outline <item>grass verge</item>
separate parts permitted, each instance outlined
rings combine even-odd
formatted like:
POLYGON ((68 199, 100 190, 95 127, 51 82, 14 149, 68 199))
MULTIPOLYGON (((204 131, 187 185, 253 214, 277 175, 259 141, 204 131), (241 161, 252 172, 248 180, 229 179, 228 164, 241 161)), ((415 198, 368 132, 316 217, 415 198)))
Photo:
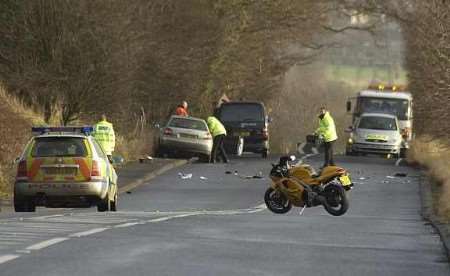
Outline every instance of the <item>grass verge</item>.
POLYGON ((28 108, 17 99, 9 95, 4 88, 0 85, 0 198, 9 197, 11 190, 14 177, 15 165, 13 162, 20 154, 25 144, 29 139, 31 135, 30 128, 33 125, 41 125, 45 123, 42 115, 33 111, 28 108))
MULTIPOLYGON (((12 193, 12 185, 14 181, 16 166, 14 163, 15 158, 19 156, 25 145, 31 137, 31 127, 37 125, 45 125, 43 115, 33 111, 14 97, 8 94, 0 84, 0 198, 10 198, 12 193)), ((116 153, 121 155, 127 161, 132 160, 136 160, 140 157, 152 153, 154 137, 151 130, 143 127, 140 131, 134 131, 126 137, 117 133, 116 149, 116 153)))
POLYGON ((430 180, 433 200, 433 210, 440 222, 446 223, 450 223, 450 146, 444 141, 428 136, 423 136, 416 139, 413 143, 410 151, 408 155, 408 160, 413 163, 417 163, 426 168, 430 180))

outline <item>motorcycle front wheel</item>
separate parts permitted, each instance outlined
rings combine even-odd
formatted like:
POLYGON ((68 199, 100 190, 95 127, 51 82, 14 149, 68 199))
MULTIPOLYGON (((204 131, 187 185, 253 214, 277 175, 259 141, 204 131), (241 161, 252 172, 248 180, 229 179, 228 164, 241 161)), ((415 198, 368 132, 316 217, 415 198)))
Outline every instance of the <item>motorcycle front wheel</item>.
POLYGON ((349 207, 349 202, 344 189, 343 187, 336 185, 329 185, 324 189, 323 194, 324 194, 326 199, 326 203, 324 205, 325 210, 330 214, 334 216, 340 216, 344 214, 345 214, 349 207))
POLYGON ((271 187, 266 190, 264 198, 265 203, 268 209, 274 213, 279 214, 284 214, 290 211, 292 207, 292 205, 285 195, 271 187))

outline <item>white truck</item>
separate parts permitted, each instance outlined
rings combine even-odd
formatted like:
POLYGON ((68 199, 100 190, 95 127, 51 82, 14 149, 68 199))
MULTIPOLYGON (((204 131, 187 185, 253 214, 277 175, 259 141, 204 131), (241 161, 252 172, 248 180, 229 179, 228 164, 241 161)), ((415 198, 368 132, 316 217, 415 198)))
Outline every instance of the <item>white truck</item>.
MULTIPOLYGON (((363 113, 378 113, 395 115, 397 118, 401 134, 403 139, 400 156, 404 156, 409 147, 409 143, 413 137, 413 99, 411 93, 407 92, 402 89, 394 86, 390 87, 381 86, 375 87, 369 87, 369 89, 358 92, 356 97, 350 98, 347 102, 347 112, 352 114, 352 124, 354 125, 363 113)), ((351 138, 347 143, 347 148, 351 142, 351 138)), ((352 132, 353 125, 347 132, 352 132)))

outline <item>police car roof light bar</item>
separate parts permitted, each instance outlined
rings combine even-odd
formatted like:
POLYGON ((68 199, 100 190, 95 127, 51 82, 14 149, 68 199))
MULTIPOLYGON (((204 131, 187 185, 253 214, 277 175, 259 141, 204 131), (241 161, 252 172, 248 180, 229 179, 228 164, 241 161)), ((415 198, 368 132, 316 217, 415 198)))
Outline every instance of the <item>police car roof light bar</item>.
POLYGON ((60 126, 58 127, 32 127, 32 133, 35 135, 40 135, 50 133, 78 133, 83 134, 87 136, 91 134, 94 130, 92 126, 71 126, 63 127, 65 126, 60 126))

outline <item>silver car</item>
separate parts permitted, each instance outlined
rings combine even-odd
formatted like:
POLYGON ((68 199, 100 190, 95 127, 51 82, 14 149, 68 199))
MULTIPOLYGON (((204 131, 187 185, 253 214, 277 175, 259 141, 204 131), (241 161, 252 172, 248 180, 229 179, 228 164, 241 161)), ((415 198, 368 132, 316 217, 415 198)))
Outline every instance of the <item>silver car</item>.
POLYGON ((192 156, 198 156, 203 161, 208 162, 210 157, 213 143, 213 140, 206 123, 203 119, 193 117, 177 116, 173 115, 169 120, 166 126, 162 128, 160 132, 158 153, 160 156, 186 154, 192 156))
POLYGON ((353 127, 349 130, 350 134, 347 144, 346 153, 349 154, 368 153, 399 156, 403 141, 399 128, 396 116, 387 114, 375 113, 363 113, 355 123, 353 127))

